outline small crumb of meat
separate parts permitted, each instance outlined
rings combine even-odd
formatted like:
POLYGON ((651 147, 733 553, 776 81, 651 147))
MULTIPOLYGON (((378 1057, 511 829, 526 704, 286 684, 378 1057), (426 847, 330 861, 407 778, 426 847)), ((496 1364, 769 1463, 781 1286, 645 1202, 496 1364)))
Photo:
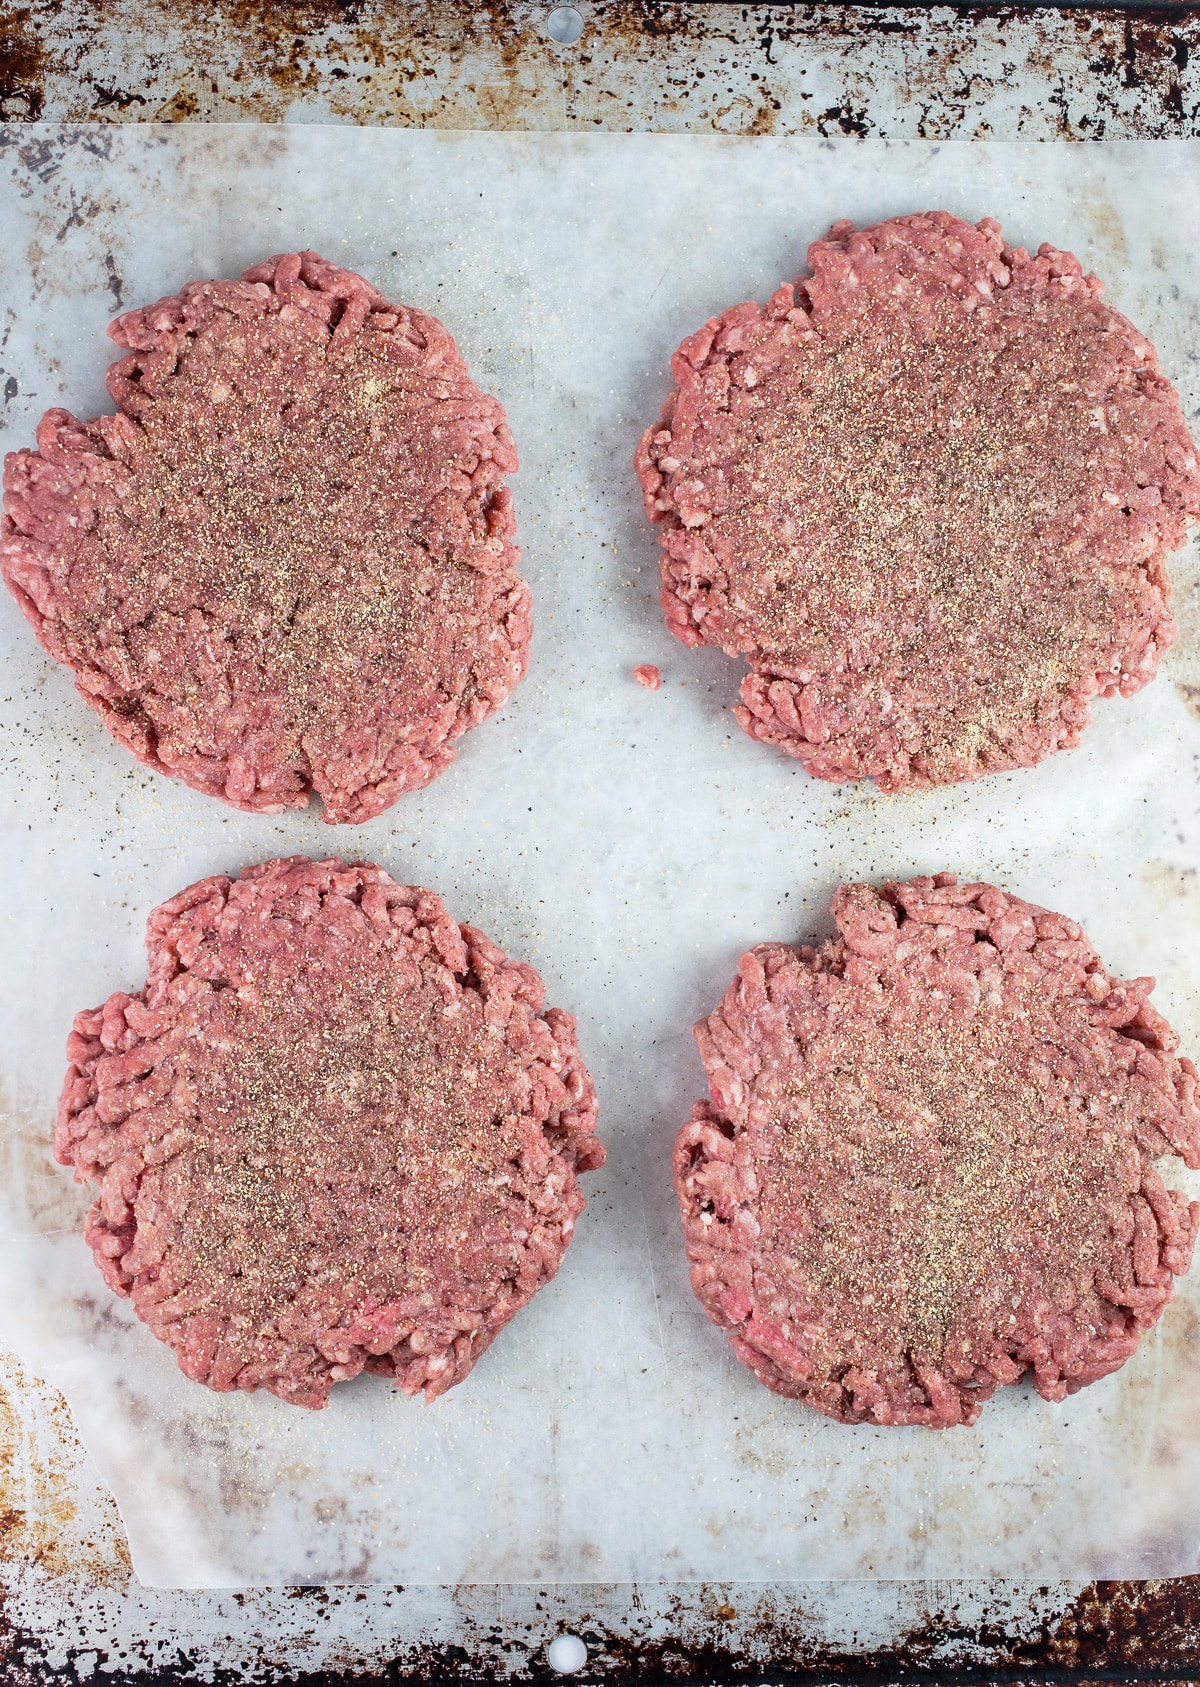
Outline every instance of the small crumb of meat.
POLYGON ((651 664, 643 664, 635 667, 633 671, 633 677, 638 684, 649 690, 659 690, 662 685, 662 676, 658 667, 651 664))
POLYGON ((271 258, 234 281, 192 282, 177 296, 117 318, 108 332, 128 353, 106 377, 118 413, 82 423, 62 408, 49 411, 37 429, 37 449, 6 458, 0 560, 4 578, 48 653, 74 670, 78 688, 114 735, 143 762, 239 808, 268 814, 307 805, 315 791, 327 822, 363 822, 434 778, 454 759, 453 741, 503 703, 525 673, 531 632, 530 594, 519 574, 511 493, 504 483, 518 459, 502 406, 477 388, 445 327, 429 314, 389 303, 361 277, 308 252, 271 258))
POLYGON ((501 1328, 558 1269, 584 1203, 577 1176, 602 1164, 594 1090, 568 1013, 544 1006, 544 986, 532 967, 512 962, 479 930, 455 923, 436 894, 396 883, 378 866, 293 858, 198 882, 149 916, 147 985, 75 1017, 55 1139, 57 1158, 99 1189, 84 1232, 107 1283, 174 1352, 186 1375, 219 1391, 265 1389, 296 1405, 324 1407, 333 1384, 369 1369, 431 1400, 462 1379, 501 1328))
POLYGON ((669 629, 687 645, 711 644, 750 663, 736 717, 747 733, 800 759, 811 774, 833 781, 874 778, 883 790, 944 784, 1032 764, 1079 741, 1094 696, 1129 695, 1150 680, 1174 634, 1165 561, 1200 513, 1200 466, 1176 395, 1146 338, 1101 299, 1101 284, 1069 254, 1043 244, 1036 255, 1006 245, 994 220, 972 226, 944 212, 897 217, 859 231, 842 221, 808 251, 811 274, 758 303, 736 305, 685 341, 671 362, 677 386, 635 454, 649 518, 660 525, 662 602, 669 629))
POLYGON ((693 1286, 706 1312, 763 1384, 844 1422, 941 1427, 975 1422, 994 1390, 1027 1377, 1054 1402, 1121 1367, 1159 1317, 1191 1261, 1200 1207, 1164 1184, 1153 1162, 1170 1154, 1200 1168, 1200 1120, 1196 1070, 1148 999, 1154 980, 1112 978, 1077 924, 984 884, 962 884, 945 873, 904 884, 842 886, 832 902, 839 935, 819 948, 764 944, 745 955, 720 1007, 694 1028, 712 1092, 677 1136, 674 1169, 693 1286))

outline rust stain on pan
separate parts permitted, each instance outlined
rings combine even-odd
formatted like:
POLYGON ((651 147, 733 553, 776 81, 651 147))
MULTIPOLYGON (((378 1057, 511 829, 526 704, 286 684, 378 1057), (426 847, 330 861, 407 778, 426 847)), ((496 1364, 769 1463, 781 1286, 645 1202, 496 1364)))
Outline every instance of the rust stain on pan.
MULTIPOLYGON (((589 1660, 579 1682, 681 1681, 803 1683, 850 1681, 865 1683, 1071 1682, 1187 1679, 1200 1612, 1200 1589, 1192 1582, 1131 1587, 1097 1582, 1081 1592, 1062 1619, 1016 1645, 1003 1622, 961 1620, 952 1609, 932 1603, 921 1626, 864 1657, 803 1641, 804 1608, 781 1590, 698 1589, 659 1605, 658 1621, 674 1638, 649 1633, 650 1621, 616 1625, 599 1613, 620 1590, 598 1588, 571 1613, 570 1626, 589 1646, 589 1660)), ((358 1614, 364 1633, 383 1602, 401 1599, 404 1590, 292 1589, 271 1596, 303 1642, 282 1645, 265 1633, 251 1639, 238 1666, 207 1663, 183 1640, 153 1660, 136 1644, 116 1656, 75 1632, 51 1649, 17 1624, 0 1622, 0 1658, 7 1667, 2 1678, 29 1687, 96 1675, 132 1687, 200 1679, 221 1686, 247 1680, 285 1682, 297 1687, 331 1687, 340 1683, 509 1681, 526 1684, 560 1680, 545 1659, 546 1638, 564 1627, 554 1590, 530 1590, 515 1618, 493 1600, 490 1619, 465 1601, 452 1641, 320 1646, 320 1632, 358 1614)), ((260 1594, 224 1596, 223 1608, 253 1619, 265 1612, 260 1594)), ((202 1596, 187 1596, 187 1616, 203 1620, 202 1596)))
MULTIPOLYGON (((85 1457, 61 1394, 35 1379, 17 1360, 0 1351, 0 1590, 15 1570, 33 1570, 44 1576, 84 1575, 93 1586, 126 1583, 129 1575, 129 1552, 113 1500, 102 1489, 89 1493, 78 1477, 85 1457)), ((35 1222, 43 1229, 79 1228, 83 1211, 75 1189, 54 1165, 50 1149, 53 1109, 34 1101, 8 1096, 0 1085, 0 1130, 4 1147, 3 1174, 11 1191, 19 1192, 35 1222)))
POLYGON ((15 1573, 33 1571, 45 1578, 79 1577, 92 1587, 126 1587, 131 1573, 128 1549, 115 1504, 106 1493, 87 1494, 79 1482, 79 1470, 85 1456, 76 1439, 65 1400, 31 1375, 16 1361, 6 1356, 0 1364, 0 1586, 10 1583, 15 1573))
POLYGON ((39 38, 30 8, 20 8, 0 16, 0 119, 34 121, 40 118, 43 110, 44 82, 49 66, 39 38))
POLYGON ((1200 1576, 1142 1583, 1095 1582, 1081 1592, 1049 1641, 1046 1662, 1065 1669, 1106 1674, 1108 1679, 1119 1679, 1118 1670, 1136 1670, 1139 1679, 1161 1678, 1176 1679, 1197 1668, 1200 1631, 1200 1576))
POLYGON ((218 7, 179 8, 170 0, 96 8, 84 0, 33 0, 11 10, 0 45, 0 109, 8 118, 100 121, 279 120, 304 116, 362 123, 478 128, 839 134, 938 138, 1005 134, 1030 138, 1133 138, 1200 133, 1200 6, 1119 12, 1022 7, 675 4, 650 0, 580 0, 587 27, 577 46, 560 48, 545 34, 545 5, 447 0, 435 6, 366 0, 230 0, 218 7))

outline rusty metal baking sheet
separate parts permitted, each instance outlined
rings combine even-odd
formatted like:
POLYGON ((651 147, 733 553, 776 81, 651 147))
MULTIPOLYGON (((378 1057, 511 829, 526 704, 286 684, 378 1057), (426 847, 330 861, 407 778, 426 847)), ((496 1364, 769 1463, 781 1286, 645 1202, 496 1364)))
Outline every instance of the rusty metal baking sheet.
POLYGON ((0 118, 104 123, 297 121, 493 130, 619 130, 732 134, 852 135, 885 138, 1125 139, 1195 135, 1200 117, 1200 19, 1194 6, 933 6, 821 3, 748 4, 717 0, 577 0, 584 31, 575 43, 556 42, 547 26, 550 6, 531 0, 227 0, 216 6, 182 6, 172 0, 27 0, 9 9, 0 39, 0 118))
POLYGON ((1131 701, 1102 704, 1082 747, 1035 770, 952 790, 891 797, 819 784, 732 726, 736 665, 673 645, 656 610, 655 547, 628 464, 636 435, 666 394, 668 354, 712 309, 772 290, 837 215, 862 220, 927 205, 1001 218, 1010 237, 1073 247, 1156 342, 1195 422, 1200 403, 1200 208, 1194 143, 1088 147, 411 133, 312 127, 70 130, 38 126, 4 136, 6 443, 25 444, 46 405, 103 409, 104 321, 117 309, 282 249, 309 244, 446 319, 478 377, 506 403, 524 457, 516 503, 539 622, 531 677, 499 718, 472 734, 448 776, 363 829, 328 829, 314 816, 241 816, 131 765, 36 646, 8 598, 1 604, 4 912, 3 1079, 8 1099, 0 1333, 66 1394, 85 1439, 118 1498, 143 1581, 192 1586, 334 1582, 594 1581, 1175 1573, 1194 1568, 1200 1536, 1200 1299, 1189 1286, 1127 1369, 1057 1408, 1020 1389, 989 1404, 977 1429, 940 1434, 841 1427, 765 1393, 737 1363, 691 1299, 667 1174, 670 1139, 703 1081, 687 1027, 717 997, 749 942, 820 934, 836 881, 954 867, 1080 917, 1115 971, 1159 973, 1159 1002, 1193 1048, 1200 1044, 1200 951, 1177 940, 1200 910, 1200 825, 1193 769, 1200 750, 1200 643, 1194 555, 1177 565, 1185 633, 1168 674, 1131 701), (577 1011, 611 1153, 562 1271, 453 1394, 426 1410, 367 1377, 337 1390, 326 1414, 197 1389, 102 1286, 76 1232, 83 1199, 50 1163, 47 1141, 70 1012, 142 979, 141 935, 149 907, 196 877, 273 854, 337 849, 427 883, 546 977, 551 999, 577 1011), (667 684, 651 695, 630 678, 637 662, 658 661, 667 684))

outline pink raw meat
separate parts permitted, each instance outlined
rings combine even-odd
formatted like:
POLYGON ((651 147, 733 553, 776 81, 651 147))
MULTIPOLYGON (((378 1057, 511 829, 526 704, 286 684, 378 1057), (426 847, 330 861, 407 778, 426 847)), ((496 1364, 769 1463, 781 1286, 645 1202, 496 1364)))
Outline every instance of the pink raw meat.
POLYGON ((687 645, 713 644, 751 664, 736 717, 748 734, 799 758, 811 773, 833 781, 873 777, 884 790, 949 783, 1034 763, 1079 741, 1095 695, 1130 694, 1149 681, 1175 632, 1164 560, 1200 512, 1200 470, 1177 397, 1146 338, 1101 299, 1101 285, 1070 255, 1043 244, 1036 256, 1007 246, 990 218, 973 227, 944 212, 896 218, 859 231, 844 221, 809 249, 810 276, 710 320, 671 360, 677 386, 636 452, 648 515, 661 526, 662 601, 669 628, 687 645))
POLYGON ((1056 1401, 1122 1366, 1163 1311, 1191 1260, 1200 1207, 1164 1184, 1152 1162, 1167 1154, 1200 1168, 1196 1067, 1176 1053, 1178 1039, 1148 1001, 1153 979, 1117 980, 1108 973, 1078 925, 991 887, 942 874, 904 884, 842 886, 832 903, 839 935, 819 948, 767 943, 745 955, 721 1005, 695 1029, 712 1091, 677 1137, 674 1173, 695 1293, 758 1380, 841 1421, 938 1427, 973 1423, 996 1388, 1030 1376, 1039 1393, 1056 1401))
POLYGON ((309 253, 271 258, 235 281, 193 282, 175 297, 118 318, 108 332, 131 352, 107 374, 118 413, 82 423, 61 408, 49 411, 37 429, 38 449, 7 457, 0 556, 5 580, 49 653, 75 670, 79 690, 138 759, 240 808, 269 813, 306 805, 315 790, 329 822, 367 820, 436 776, 454 759, 453 740, 501 705, 525 673, 531 630, 529 589, 519 575, 511 495, 503 483, 518 463, 502 405, 478 390, 444 325, 419 310, 390 305, 360 276, 309 253))
POLYGON ((76 1016, 55 1141, 58 1158, 99 1189, 85 1231, 107 1283, 174 1352, 185 1374, 218 1390, 263 1388, 299 1406, 325 1406, 331 1385, 368 1369, 431 1399, 462 1379, 502 1327, 558 1269, 584 1202, 577 1175, 602 1164, 593 1084, 580 1056, 571 1015, 544 1007, 544 986, 532 967, 512 962, 480 931, 456 924, 436 894, 395 883, 380 867, 294 858, 199 882, 155 911, 148 922, 149 977, 143 990, 76 1016))

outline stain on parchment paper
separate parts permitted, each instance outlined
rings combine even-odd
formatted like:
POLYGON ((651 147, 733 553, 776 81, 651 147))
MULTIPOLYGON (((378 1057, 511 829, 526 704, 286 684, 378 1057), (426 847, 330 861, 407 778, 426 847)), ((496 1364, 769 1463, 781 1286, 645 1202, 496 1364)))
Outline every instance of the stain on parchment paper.
MULTIPOLYGON (((122 203, 105 185, 107 169, 118 162, 122 170, 151 170, 157 148, 127 148, 120 131, 74 126, 51 132, 23 133, 17 125, 0 130, 0 167, 6 167, 20 199, 29 203, 31 213, 22 219, 26 264, 33 298, 45 293, 65 299, 92 294, 107 298, 103 315, 113 314, 125 305, 124 254, 128 238, 122 203)), ((53 356, 52 348, 38 348, 44 365, 53 356)))
MULTIPOLYGON (((1200 1295, 1186 1286, 1167 1307, 1147 1345, 1144 1361, 1127 1390, 1124 1404, 1131 1420, 1136 1420, 1145 1444, 1146 1464, 1156 1467, 1170 1487, 1163 1497, 1175 1508, 1180 1504, 1180 1477, 1185 1473, 1194 1480, 1198 1455, 1190 1430, 1200 1412, 1200 1295), (1157 1412, 1147 1410, 1147 1396, 1156 1396, 1157 1412)), ((1130 1439, 1131 1455, 1138 1443, 1130 1439)), ((1197 1193, 1194 1173, 1192 1195, 1197 1193)))
POLYGON ((1081 208, 1088 229, 1095 254, 1094 262, 1102 274, 1111 273, 1128 263, 1129 249, 1123 220, 1118 209, 1101 189, 1095 189, 1082 201, 1081 208))
POLYGON ((96 1299, 78 1310, 92 1322, 96 1346, 137 1357, 125 1365, 115 1387, 112 1412, 136 1430, 146 1430, 145 1457, 155 1461, 154 1472, 138 1477, 144 1492, 157 1494, 160 1517, 178 1516, 206 1535, 214 1562, 229 1562, 230 1541, 242 1542, 233 1554, 254 1580, 254 1540, 287 1532, 293 1562, 310 1567, 303 1579, 331 1584, 376 1582, 376 1552, 404 1550, 412 1517, 384 1491, 404 1413, 423 1411, 422 1404, 403 1398, 384 1378, 365 1376, 341 1385, 327 1410, 310 1414, 260 1391, 220 1393, 203 1388, 181 1374, 173 1356, 101 1289, 96 1299), (371 1432, 377 1469, 345 1466, 344 1443, 364 1434, 361 1417, 346 1416, 346 1395, 370 1393, 385 1409, 371 1432))
POLYGON ((1176 641, 1164 658, 1164 671, 1190 713, 1200 720, 1200 542, 1194 534, 1186 550, 1170 559, 1169 566, 1173 589, 1172 608, 1179 630, 1176 641))
MULTIPOLYGON (((731 1436, 731 1449, 740 1467, 755 1473, 761 1473, 775 1483, 784 1481, 795 1473, 798 1465, 804 1464, 796 1455, 803 1446, 805 1437, 797 1434, 795 1423, 778 1423, 779 1414, 769 1413, 767 1417, 740 1428, 731 1436)), ((806 1481, 809 1473, 805 1470, 806 1481)))
POLYGON ((39 1234, 80 1230, 92 1199, 92 1191, 74 1182, 71 1173, 57 1164, 51 1150, 56 1107, 47 1098, 34 1096, 19 1088, 11 1089, 0 1082, 0 1140, 9 1200, 19 1203, 29 1227, 39 1234))
MULTIPOLYGON (((1186 1540, 1196 1524, 1194 1497, 1200 1477, 1200 1449, 1193 1431, 1200 1411, 1200 1288, 1185 1277, 1154 1328, 1143 1337, 1137 1352, 1117 1376, 1097 1384, 1105 1410, 1104 1443, 1121 1449, 1120 1465, 1093 1475, 1106 1494, 1099 1516, 1107 1512, 1111 1524, 1103 1538, 1093 1539, 1081 1556, 1081 1564, 1096 1563, 1115 1551, 1127 1556, 1135 1548, 1148 1574, 1188 1559, 1186 1540), (1126 1518, 1136 1517, 1136 1536, 1129 1541, 1126 1518)), ((1200 1179, 1170 1158, 1156 1165, 1167 1186, 1184 1186, 1193 1199, 1200 1193, 1200 1179)))
POLYGON ((1200 930, 1200 875, 1194 865, 1154 858, 1142 866, 1139 873, 1142 891, 1151 904, 1155 917, 1144 921, 1138 933, 1138 971, 1155 976, 1159 986, 1155 1000, 1159 1010, 1165 1013, 1182 1042, 1182 1052, 1200 1063, 1200 949, 1194 937, 1200 930))
POLYGON ((279 126, 257 125, 216 125, 191 129, 187 145, 174 156, 181 174, 181 191, 184 198, 199 194, 224 193, 223 186, 213 187, 214 182, 226 184, 241 172, 270 167, 286 157, 290 146, 289 135, 279 126))

